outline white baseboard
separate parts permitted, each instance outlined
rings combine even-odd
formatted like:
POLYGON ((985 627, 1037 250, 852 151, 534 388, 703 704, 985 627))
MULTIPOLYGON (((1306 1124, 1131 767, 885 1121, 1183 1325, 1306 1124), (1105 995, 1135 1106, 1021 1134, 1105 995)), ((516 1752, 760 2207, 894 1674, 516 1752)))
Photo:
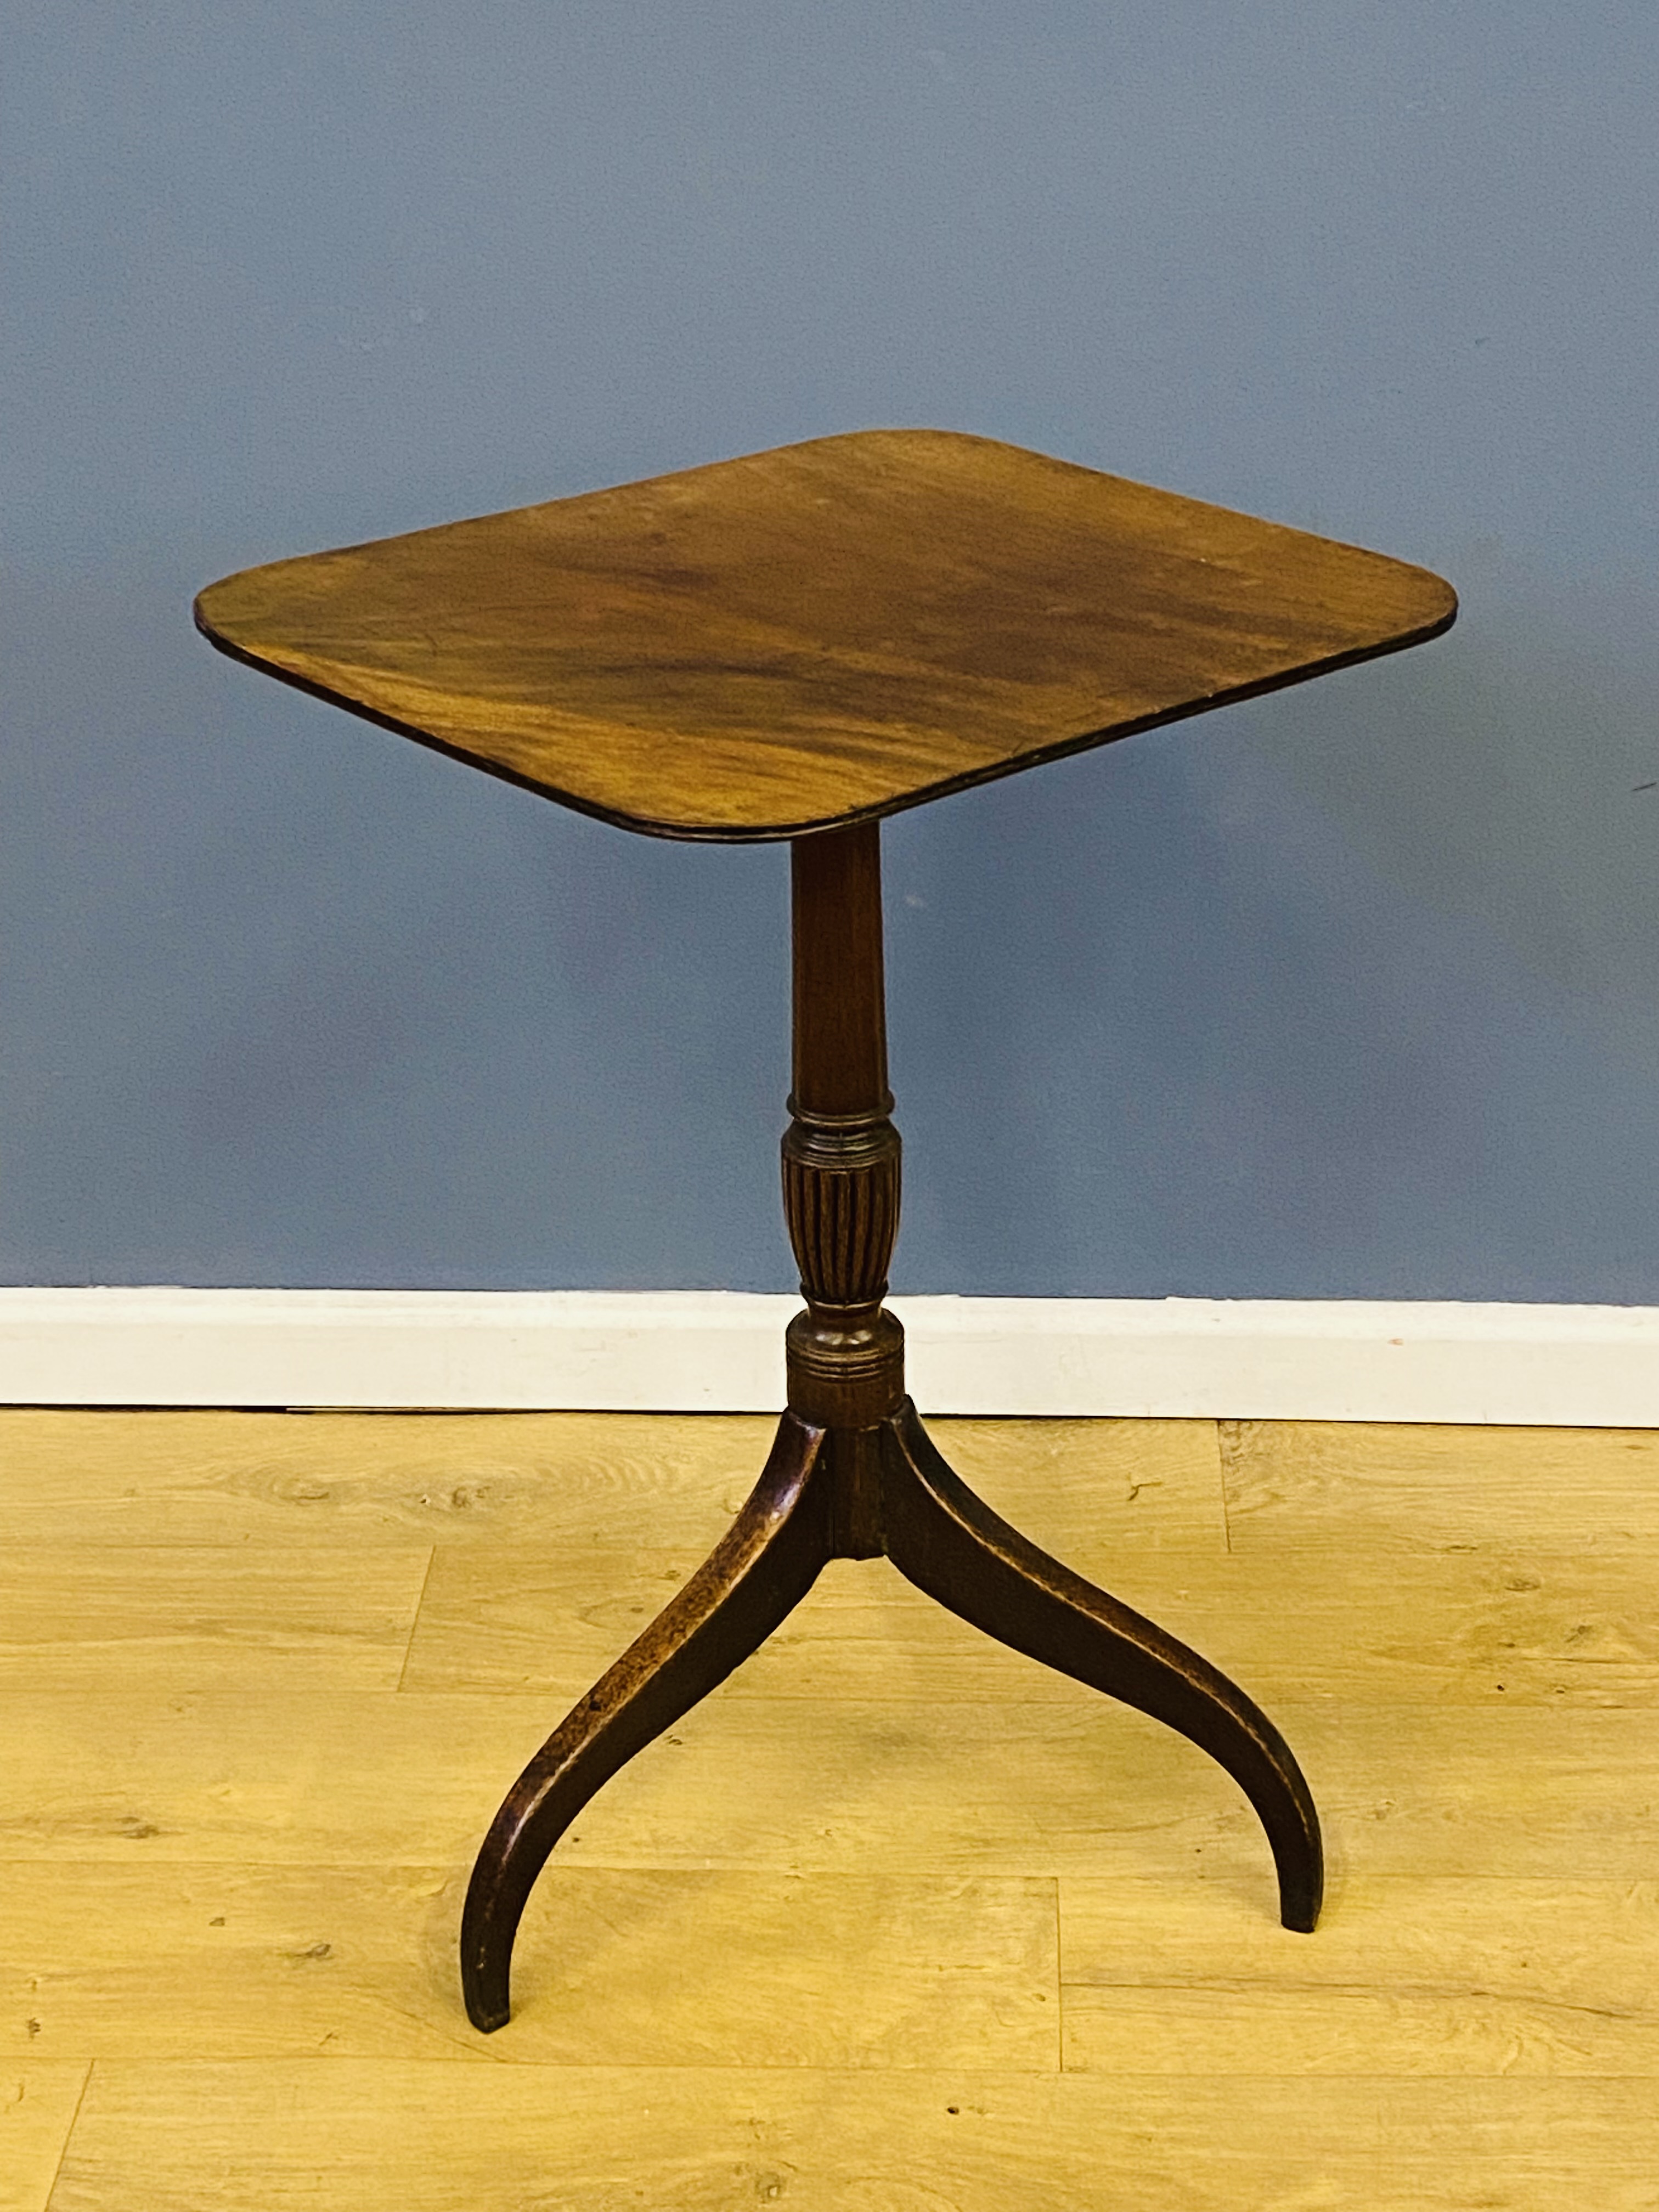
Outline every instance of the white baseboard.
MULTIPOLYGON (((0 1403, 69 1406, 307 1407, 772 1412, 783 1402, 782 1330, 796 1298, 730 1293, 487 1292, 213 1290, 161 1288, 0 1289, 0 1403)), ((926 1413, 988 1415, 1206 1417, 1630 1427, 1659 1427, 1659 1308, 1392 1302, 1057 1300, 926 1297, 892 1301, 908 1331, 910 1389, 926 1413)))

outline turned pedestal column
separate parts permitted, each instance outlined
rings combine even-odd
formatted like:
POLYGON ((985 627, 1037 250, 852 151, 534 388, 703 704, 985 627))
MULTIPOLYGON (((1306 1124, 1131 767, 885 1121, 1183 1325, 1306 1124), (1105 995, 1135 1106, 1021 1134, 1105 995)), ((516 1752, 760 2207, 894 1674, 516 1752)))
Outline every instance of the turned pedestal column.
POLYGON ((761 1481, 707 1563, 565 1721, 520 1778, 487 1836, 472 1875, 462 1929, 463 1988, 474 2025, 493 2030, 508 2018, 510 1959, 517 1923, 535 1879, 556 1839, 605 1778, 733 1670, 777 1626, 831 1558, 886 1555, 909 1581, 1003 1642, 1164 1721, 1203 1747, 1237 1778, 1261 1819, 1276 1862, 1284 1924, 1311 1931, 1319 1908, 1323 1870, 1317 1816, 1300 1771, 1279 1732, 1244 1693, 1196 1654, 1040 1551, 988 1510, 943 1462, 904 1393, 902 1328, 882 1304, 899 1217, 900 1152, 886 1071, 878 825, 873 823, 793 841, 793 1085, 782 1150, 784 1210, 806 1305, 787 1329, 787 1407, 761 1481))

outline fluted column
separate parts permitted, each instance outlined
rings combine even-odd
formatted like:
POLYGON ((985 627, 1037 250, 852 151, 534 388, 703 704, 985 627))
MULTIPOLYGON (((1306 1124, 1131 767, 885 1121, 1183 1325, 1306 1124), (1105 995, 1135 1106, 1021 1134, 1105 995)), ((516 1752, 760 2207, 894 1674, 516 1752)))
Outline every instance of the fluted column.
MULTIPOLYGON (((898 1224, 901 1148, 887 1087, 878 824, 871 823, 794 840, 792 849, 793 932, 793 1085, 782 1150, 784 1210, 807 1308, 789 1326, 787 1340, 789 1405, 800 1418, 816 1425, 854 1431, 873 1431, 903 1395, 902 1328, 881 1305, 898 1224)), ((848 1548, 880 1548, 855 1503, 849 1506, 848 1548)), ((862 1494, 861 1452, 849 1437, 843 1455, 848 1488, 862 1494)))

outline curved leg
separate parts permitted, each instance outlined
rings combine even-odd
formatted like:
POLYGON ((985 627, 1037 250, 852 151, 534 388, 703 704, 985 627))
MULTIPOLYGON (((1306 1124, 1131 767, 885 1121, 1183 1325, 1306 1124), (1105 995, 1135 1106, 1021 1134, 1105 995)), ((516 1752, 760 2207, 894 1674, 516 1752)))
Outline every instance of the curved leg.
POLYGON ((827 1433, 785 1413, 763 1474, 731 1528, 707 1561, 572 1712, 526 1767, 499 1810, 475 1863, 464 1911, 461 1941, 462 1981, 467 2013, 476 2027, 489 2033, 507 2021, 512 1947, 524 1905, 554 1844, 586 1803, 623 1764, 725 1679, 765 1639, 804 1596, 830 1553, 832 1499, 823 1452, 827 1433))
POLYGON ((990 1510, 947 1466, 907 1400, 887 1424, 883 1514, 887 1554, 906 1578, 963 1618, 1004 1643, 1167 1723, 1210 1753, 1241 1785, 1265 1827, 1277 1867, 1283 1924, 1306 1933, 1314 1929, 1322 1894, 1322 1851, 1316 1812, 1300 1769, 1279 1732, 1249 1698, 1215 1668, 1152 1623, 1047 1555, 990 1510))

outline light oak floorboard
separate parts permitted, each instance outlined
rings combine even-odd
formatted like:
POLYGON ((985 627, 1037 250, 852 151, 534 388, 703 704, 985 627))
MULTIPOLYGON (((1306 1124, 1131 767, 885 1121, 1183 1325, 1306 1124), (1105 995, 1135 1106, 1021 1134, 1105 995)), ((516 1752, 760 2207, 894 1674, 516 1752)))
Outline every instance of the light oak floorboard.
MULTIPOLYGON (((1255 1816, 1214 1763, 1169 1730, 1001 1651, 919 1601, 882 1562, 838 1565, 768 1651, 617 1776, 562 1841, 526 1915, 510 2027, 477 2038, 458 2005, 454 1929, 471 1855, 506 1787, 555 1723, 723 1528, 764 1455, 772 1423, 569 1416, 58 1415, 0 1416, 0 2047, 52 2097, 86 2084, 50 2212, 404 2212, 787 2203, 855 2212, 985 2212, 992 2206, 1296 2212, 1659 2212, 1653 1886, 1659 1858, 1654 1439, 1534 1432, 1227 1428, 1228 1517, 1215 1430, 1200 1424, 939 1424, 948 1453, 999 1511, 1232 1671, 1285 1730, 1321 1805, 1331 1875, 1322 1933, 1286 1936, 1255 1816)), ((38 2212, 73 2100, 7 2136, 22 2203, 38 2212)))
POLYGON ((1271 1547, 1295 1547, 1361 1560, 1416 1551, 1498 1552, 1535 1547, 1562 1553, 1638 1551, 1650 1563, 1659 1551, 1659 1431, 1240 1421, 1218 1424, 1231 1548, 1253 1554, 1271 1547))
MULTIPOLYGON (((557 1848, 561 1863, 1034 1876, 1066 1873, 1226 1879, 1269 1911, 1273 1887, 1267 1845, 1243 1794, 1208 1757, 1170 1730, 1079 1687, 1073 1704, 908 1705, 744 1698, 726 1686, 635 1759, 601 1790, 557 1848)), ((297 1864, 460 1863, 469 1860, 506 1789, 561 1716, 556 1699, 301 1691, 280 1680, 261 1692, 173 1689, 0 1698, 8 1788, 0 1799, 0 1861, 229 1861, 252 1856, 297 1864)), ((1437 1705, 1395 1708, 1328 1702, 1273 1706, 1321 1806, 1332 1886, 1352 1867, 1379 1872, 1647 1879, 1659 1857, 1659 1735, 1650 1711, 1437 1705)))
MULTIPOLYGON (((354 1547, 516 1543, 632 1549, 641 1546, 713 1547, 760 1474, 777 1425, 771 1417, 672 1417, 565 1413, 428 1415, 0 1408, 0 1541, 9 1543, 258 1544, 354 1547)), ((1000 1512, 1025 1516, 1037 1540, 1055 1547, 1108 1536, 1115 1547, 1225 1542, 1215 1424, 1198 1421, 939 1421, 932 1432, 1000 1512)))
POLYGON ((1220 1886, 1189 1884, 1176 1897, 1167 1885, 1068 1877, 1061 1885, 1066 2067, 1120 2075, 1653 2075, 1659 2073, 1659 1889, 1654 1883, 1401 1877, 1357 1878, 1331 1903, 1313 1939, 1276 1928, 1220 1886))
MULTIPOLYGON (((1048 1875, 1065 1864, 1151 1871, 1224 1838, 1252 1868, 1267 1858, 1239 1793, 1203 1754, 1169 1732, 1079 1688, 1074 1706, 849 1704, 744 1698, 726 1686, 629 1763, 598 1796, 557 1849, 560 1861, 615 1866, 1048 1875)), ((294 1690, 277 1683, 257 1699, 216 1690, 0 1698, 10 1788, 0 1802, 0 1857, 129 1864, 262 1857, 295 1864, 466 1863, 505 1790, 560 1717, 556 1703, 539 1697, 364 1695, 294 1690)))
POLYGON ((54 2212, 730 2212, 737 2207, 794 2204, 821 2212, 1410 2212, 1654 2211, 1659 2195, 1652 2157, 1659 2104, 1650 2081, 1143 2080, 983 2074, 495 2067, 343 2060, 187 2066, 100 2063, 95 2069, 51 2209, 54 2212))
MULTIPOLYGON (((1495 1549, 1476 1555, 1403 1554, 1382 1574, 1353 1567, 1345 1575, 1303 1552, 1229 1556, 1205 1548, 1121 1554, 1100 1537, 1073 1547, 1066 1561, 1194 1646, 1264 1701, 1334 1697, 1354 1702, 1650 1705, 1659 1703, 1659 1616, 1647 1559, 1629 1551, 1564 1557, 1495 1549)), ((437 1550, 403 1681, 407 1690, 546 1690, 556 1702, 572 1703, 647 1624, 699 1562, 691 1552, 515 1549, 509 1559, 477 1547, 437 1550)), ((885 1560, 834 1561, 787 1621, 732 1680, 734 1693, 809 1698, 1077 1701, 1077 1686, 984 1637, 912 1589, 885 1560)))
POLYGON ((89 2071, 85 2063, 0 2059, 0 2212, 45 2212, 89 2071))
POLYGON ((776 1423, 747 1417, 672 1419, 583 1413, 416 1414, 294 1413, 204 1410, 133 1413, 22 1408, 0 1410, 0 1531, 12 1541, 256 1544, 346 1548, 514 1540, 586 1543, 602 1538, 623 1547, 651 1539, 665 1515, 679 1528, 718 1530, 740 1502, 764 1457, 776 1423))
POLYGON ((357 1688, 396 1686, 404 1659, 430 1553, 413 1548, 352 1559, 257 1548, 107 1545, 11 1549, 0 1557, 0 1686, 33 1694, 54 1689, 152 1683, 159 1689, 238 1678, 251 1688, 300 1680, 357 1688))
POLYGON ((10 1883, 0 1914, 0 1958, 28 1964, 5 1968, 0 2012, 11 2041, 42 2057, 447 2057, 478 2062, 908 2067, 935 2063, 1052 2073, 1059 2051, 1055 1901, 1052 1881, 550 1868, 528 1908, 514 1961, 515 2018, 488 2039, 470 2027, 460 2005, 456 1955, 464 1877, 459 1869, 161 1865, 120 1869, 44 1863, 10 1883))

